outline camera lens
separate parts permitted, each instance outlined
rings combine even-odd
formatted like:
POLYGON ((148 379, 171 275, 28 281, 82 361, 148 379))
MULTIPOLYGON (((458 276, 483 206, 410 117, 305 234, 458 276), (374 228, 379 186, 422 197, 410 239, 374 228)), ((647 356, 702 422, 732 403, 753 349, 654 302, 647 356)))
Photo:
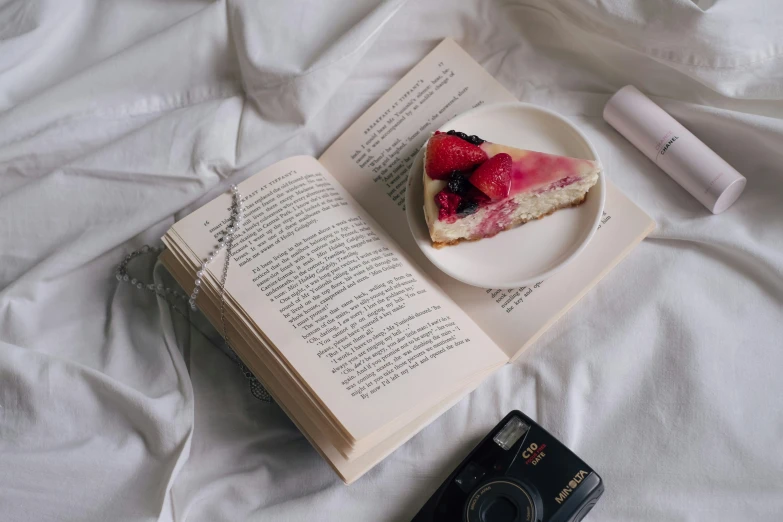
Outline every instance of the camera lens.
POLYGON ((489 481, 478 486, 467 500, 465 515, 465 522, 534 522, 537 518, 534 493, 521 483, 512 479, 504 478, 489 481))
POLYGON ((515 522, 518 518, 518 510, 516 504, 504 497, 499 497, 490 501, 481 517, 482 521, 491 522, 515 522))

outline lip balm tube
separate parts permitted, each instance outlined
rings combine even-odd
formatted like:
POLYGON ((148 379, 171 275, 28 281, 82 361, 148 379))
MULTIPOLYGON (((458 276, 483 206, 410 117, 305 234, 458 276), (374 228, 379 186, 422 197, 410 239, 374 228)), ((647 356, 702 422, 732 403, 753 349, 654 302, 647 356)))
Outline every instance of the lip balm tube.
POLYGON ((622 135, 714 214, 722 212, 731 206, 740 196, 746 185, 746 179, 724 160, 666 112, 631 84, 619 90, 606 104, 603 111, 603 118, 622 135))

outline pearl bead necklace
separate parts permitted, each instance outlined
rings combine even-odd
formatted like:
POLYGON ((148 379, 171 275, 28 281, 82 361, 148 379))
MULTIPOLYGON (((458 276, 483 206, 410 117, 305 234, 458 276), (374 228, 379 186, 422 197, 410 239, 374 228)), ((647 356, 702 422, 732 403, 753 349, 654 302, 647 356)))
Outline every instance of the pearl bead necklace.
POLYGON ((158 247, 145 245, 140 249, 129 253, 115 270, 115 276, 118 281, 123 282, 127 282, 139 289, 149 291, 167 299, 170 297, 175 299, 184 301, 188 298, 184 293, 172 288, 166 287, 161 284, 145 284, 134 277, 131 277, 127 270, 128 263, 135 258, 147 254, 157 254, 165 249, 165 247, 158 247))
POLYGON ((228 227, 222 237, 218 239, 219 244, 215 248, 203 261, 200 269, 196 274, 197 278, 194 283, 194 289, 190 297, 179 291, 160 284, 145 284, 129 274, 127 268, 130 261, 137 257, 148 254, 156 255, 166 248, 145 245, 140 249, 129 253, 115 270, 115 278, 121 282, 127 282, 141 290, 146 290, 160 296, 170 304, 175 311, 184 317, 208 340, 212 342, 209 336, 202 331, 187 315, 172 299, 180 301, 188 300, 191 310, 196 311, 196 301, 206 268, 222 250, 226 248, 226 256, 223 272, 220 283, 221 319, 223 330, 224 344, 222 348, 226 355, 240 367, 243 375, 249 382, 251 392, 256 398, 265 402, 272 402, 272 398, 261 383, 244 364, 235 353, 229 343, 225 320, 224 307, 225 303, 224 294, 231 249, 243 219, 245 209, 237 186, 231 184, 231 191, 233 196, 232 211, 228 227))
MULTIPOLYGON (((202 280, 208 266, 223 249, 229 250, 244 218, 244 212, 245 208, 241 200, 241 195, 237 186, 232 184, 230 188, 233 196, 232 209, 228 227, 222 237, 220 237, 214 251, 209 252, 207 256, 202 262, 201 267, 196 273, 195 286, 188 302, 193 311, 197 311, 196 302, 203 281, 202 280)), ((223 296, 229 261, 230 252, 227 252, 226 259, 221 284, 221 318, 223 321, 223 296)), ((225 327, 224 325, 224 337, 226 337, 225 327)))

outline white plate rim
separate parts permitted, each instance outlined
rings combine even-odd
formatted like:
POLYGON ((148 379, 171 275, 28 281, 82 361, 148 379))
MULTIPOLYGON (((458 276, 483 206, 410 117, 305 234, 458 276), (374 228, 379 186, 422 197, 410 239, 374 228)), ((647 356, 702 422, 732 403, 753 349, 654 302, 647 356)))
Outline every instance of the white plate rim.
POLYGON ((573 261, 586 247, 592 239, 599 226, 605 205, 606 188, 605 181, 605 171, 597 151, 592 143, 580 128, 563 116, 554 111, 534 104, 523 102, 505 102, 501 103, 482 105, 457 115, 436 129, 442 131, 452 125, 455 120, 492 110, 501 110, 505 108, 523 109, 541 112, 560 121, 572 129, 584 142, 593 157, 602 167, 597 183, 591 190, 591 195, 596 192, 600 201, 589 232, 578 246, 567 256, 546 271, 526 279, 511 281, 499 281, 488 286, 486 281, 479 282, 452 270, 442 263, 433 253, 439 251, 432 246, 424 214, 423 208, 415 208, 411 203, 412 192, 409 188, 416 182, 411 178, 422 161, 423 154, 429 140, 422 145, 409 169, 405 200, 408 225, 415 242, 424 255, 440 270, 451 277, 466 284, 482 288, 503 289, 511 289, 530 285, 549 278, 573 261), (422 220, 427 230, 426 238, 418 233, 416 220, 422 220))

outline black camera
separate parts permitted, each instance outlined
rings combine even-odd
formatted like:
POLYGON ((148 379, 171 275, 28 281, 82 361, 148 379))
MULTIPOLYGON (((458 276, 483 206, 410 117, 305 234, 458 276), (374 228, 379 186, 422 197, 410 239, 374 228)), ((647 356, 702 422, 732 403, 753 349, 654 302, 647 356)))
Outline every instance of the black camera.
POLYGON ((454 471, 414 518, 412 522, 579 522, 590 511, 604 491, 603 479, 582 460, 545 430, 519 411, 512 411, 500 422, 454 471))

